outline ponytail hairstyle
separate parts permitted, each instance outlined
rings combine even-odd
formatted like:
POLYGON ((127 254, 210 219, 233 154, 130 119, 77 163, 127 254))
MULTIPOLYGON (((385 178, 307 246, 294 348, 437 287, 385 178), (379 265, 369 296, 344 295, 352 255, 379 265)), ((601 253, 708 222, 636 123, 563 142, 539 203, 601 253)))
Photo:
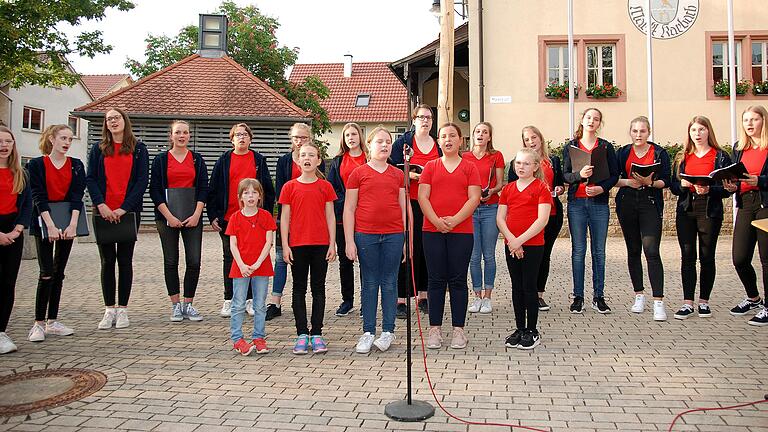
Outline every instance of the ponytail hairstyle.
MULTIPOLYGON (((313 135, 311 127, 305 123, 298 122, 293 124, 289 130, 289 136, 291 136, 294 131, 302 130, 301 131, 305 132, 308 138, 308 142, 313 142, 313 135)), ((291 151, 297 151, 299 148, 291 139, 291 151)), ((306 144, 301 144, 304 145, 306 144)))
POLYGON ((717 140, 710 120, 704 116, 694 116, 688 124, 686 131, 686 137, 682 151, 678 152, 675 158, 675 167, 678 173, 678 178, 680 174, 679 170, 680 165, 686 156, 695 152, 695 144, 690 136, 690 129, 692 125, 697 124, 704 126, 708 132, 708 144, 717 151, 721 151, 721 147, 717 140))
MULTIPOLYGON (((321 154, 322 154, 319 144, 310 138, 310 140, 306 143, 301 146, 303 147, 307 146, 312 147, 317 151, 317 155, 318 159, 322 160, 321 154)), ((319 167, 316 167, 316 171, 315 174, 316 174, 318 178, 322 179, 326 178, 324 174, 319 169, 319 167)), ((301 124, 303 123, 298 123, 301 124)))
POLYGON ((52 140, 55 139, 59 132, 63 130, 67 129, 71 131, 71 128, 67 125, 59 124, 57 125, 51 125, 46 128, 42 134, 39 141, 39 147, 41 154, 46 155, 50 155, 52 151, 53 147, 52 140))
POLYGON ((537 165, 537 168, 534 173, 534 177, 542 181, 545 181, 544 175, 541 167, 542 155, 531 148, 524 147, 519 149, 514 160, 517 161, 521 155, 529 155, 537 165))
MULTIPOLYGON (((742 116, 748 112, 751 112, 757 114, 762 118, 763 122, 761 134, 761 139, 759 148, 762 150, 768 148, 768 125, 765 123, 768 122, 768 112, 765 107, 758 105, 753 105, 748 107, 742 112, 742 116)), ((743 150, 754 145, 752 138, 748 136, 744 128, 743 122, 742 121, 739 131, 739 141, 737 147, 738 150, 743 150)))
POLYGON ((489 140, 486 147, 486 152, 491 155, 495 154, 497 151, 494 147, 492 142, 493 136, 493 127, 490 122, 483 121, 478 123, 474 126, 472 132, 472 139, 474 139, 474 135, 475 131, 479 126, 483 125, 487 127, 489 131, 489 140))
POLYGON ((525 143, 525 133, 527 129, 532 132, 539 137, 541 142, 540 151, 540 157, 543 159, 549 160, 549 148, 541 132, 537 127, 532 125, 529 125, 522 128, 521 132, 521 136, 523 148, 528 148, 525 143))
POLYGON ((105 111, 102 132, 102 138, 99 144, 99 147, 103 155, 108 156, 112 156, 114 151, 114 140, 111 132, 108 128, 107 115, 110 111, 114 111, 120 114, 124 121, 123 138, 119 152, 121 154, 130 154, 134 152, 137 142, 137 140, 132 130, 132 124, 128 115, 124 110, 117 108, 110 108, 105 111))
POLYGON ((17 147, 15 137, 10 128, 4 126, 0 126, 0 132, 8 133, 11 137, 13 141, 13 145, 8 160, 8 167, 12 175, 13 182, 12 193, 19 194, 24 190, 26 183, 25 171, 21 166, 20 156, 17 147))
POLYGON ((244 203, 241 197, 244 192, 250 187, 251 187, 259 194, 259 198, 257 202, 257 207, 261 207, 263 204, 264 196, 264 192, 263 188, 261 184, 257 179, 251 178, 245 178, 240 181, 238 185, 237 194, 238 204, 240 209, 244 208, 244 203))
POLYGON ((169 127, 169 147, 171 150, 174 146, 172 139, 171 140, 172 136, 174 127, 178 124, 182 124, 187 125, 188 129, 190 125, 187 121, 183 120, 178 120, 178 119, 172 121, 169 127))
POLYGON ((341 132, 340 148, 337 156, 342 156, 350 150, 346 142, 345 137, 345 133, 348 129, 353 128, 357 130, 359 137, 359 144, 360 148, 367 157, 369 152, 361 127, 357 123, 351 122, 345 124, 342 129, 341 132))
POLYGON ((599 109, 595 108, 588 108, 582 112, 578 127, 574 134, 574 138, 579 141, 583 136, 583 127, 582 123, 585 116, 589 111, 595 111, 599 114, 600 120, 600 128, 603 124, 603 114, 599 109))
POLYGON ((630 135, 631 133, 631 129, 634 124, 639 122, 645 124, 647 128, 649 133, 651 133, 651 127, 649 119, 645 116, 638 116, 630 121, 630 135))

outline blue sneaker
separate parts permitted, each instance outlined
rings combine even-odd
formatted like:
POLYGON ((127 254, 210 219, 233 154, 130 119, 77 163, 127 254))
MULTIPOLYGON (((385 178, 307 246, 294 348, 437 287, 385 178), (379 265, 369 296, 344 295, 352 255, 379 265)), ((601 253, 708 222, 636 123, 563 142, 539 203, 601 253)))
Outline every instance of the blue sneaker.
POLYGON ((308 335, 304 334, 303 335, 299 335, 296 339, 294 347, 292 353, 299 355, 307 354, 308 352, 309 339, 308 335))
POLYGON ((172 305, 172 309, 170 317, 170 321, 175 322, 179 322, 183 320, 183 311, 181 303, 175 303, 172 305))
POLYGON ((321 335, 317 335, 315 336, 311 336, 311 347, 313 352, 317 354, 327 352, 327 346, 321 335))
POLYGON ((199 312, 190 302, 183 303, 182 312, 184 317, 191 321, 202 321, 203 319, 202 315, 199 312))

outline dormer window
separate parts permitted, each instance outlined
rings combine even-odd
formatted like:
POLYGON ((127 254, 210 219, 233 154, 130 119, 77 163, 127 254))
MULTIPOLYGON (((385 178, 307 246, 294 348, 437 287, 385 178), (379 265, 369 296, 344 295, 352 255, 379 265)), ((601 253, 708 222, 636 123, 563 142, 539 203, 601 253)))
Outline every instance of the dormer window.
POLYGON ((371 98, 370 94, 358 94, 356 98, 355 107, 368 107, 370 102, 370 98, 371 98))

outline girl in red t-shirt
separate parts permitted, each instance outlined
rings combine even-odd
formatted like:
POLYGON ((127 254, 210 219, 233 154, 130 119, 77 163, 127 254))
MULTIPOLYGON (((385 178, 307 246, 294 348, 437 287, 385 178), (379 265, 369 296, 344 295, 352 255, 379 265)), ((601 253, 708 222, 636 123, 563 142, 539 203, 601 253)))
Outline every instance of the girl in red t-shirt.
POLYGON ((533 349, 541 342, 537 326, 539 306, 537 293, 538 287, 537 280, 545 246, 544 229, 549 219, 552 202, 551 192, 545 181, 541 168, 541 156, 532 149, 524 148, 519 150, 515 158, 515 169, 518 179, 504 187, 501 194, 496 222, 506 242, 505 256, 512 283, 512 300, 517 328, 506 340, 505 345, 510 348, 533 349))
POLYGON ((292 307, 298 336, 293 349, 293 354, 306 354, 310 343, 313 353, 322 353, 327 351, 327 346, 322 336, 325 301, 325 282, 328 264, 336 258, 335 238, 336 223, 333 204, 337 197, 331 184, 321 177, 318 167, 321 162, 319 147, 313 142, 307 142, 299 149, 299 165, 302 172, 299 177, 286 183, 281 190, 279 201, 282 207, 280 224, 283 260, 292 267, 293 283, 292 307), (306 301, 307 281, 311 272, 312 311, 311 320, 312 329, 308 329, 307 320, 306 301))
POLYGON ((234 350, 243 355, 249 355, 254 349, 258 354, 268 353, 265 336, 266 299, 270 276, 274 275, 270 255, 276 224, 270 212, 261 208, 265 190, 255 178, 245 178, 238 183, 237 192, 240 210, 232 214, 227 225, 226 234, 229 238, 233 261, 229 274, 233 281, 233 292, 230 323, 230 332, 234 350), (248 291, 252 292, 254 314, 252 341, 249 345, 243 338, 242 326, 246 307, 246 299, 248 291))
POLYGON ((464 349, 468 342, 464 330, 468 298, 467 273, 473 247, 473 228, 471 216, 480 201, 481 195, 481 182, 477 167, 461 158, 459 151, 462 140, 461 131, 456 124, 446 123, 438 131, 439 142, 444 156, 427 163, 419 181, 419 203, 424 214, 423 233, 423 243, 429 278, 428 291, 430 328, 427 346, 431 349, 440 349, 442 342, 442 323, 447 285, 449 290, 453 330, 451 348, 464 349))

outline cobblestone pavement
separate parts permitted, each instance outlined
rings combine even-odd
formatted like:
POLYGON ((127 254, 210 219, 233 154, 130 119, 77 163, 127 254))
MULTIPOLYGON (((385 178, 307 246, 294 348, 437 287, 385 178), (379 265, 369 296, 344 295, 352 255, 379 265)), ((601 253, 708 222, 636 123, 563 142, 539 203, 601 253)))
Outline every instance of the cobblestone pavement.
MULTIPOLYGON (((108 429, 168 431, 301 430, 341 431, 380 430, 478 431, 510 430, 506 428, 461 424, 438 409, 434 417, 421 423, 393 423, 383 413, 386 403, 405 397, 405 325, 398 319, 397 338, 389 352, 353 353, 362 328, 357 312, 341 318, 332 315, 340 300, 337 265, 329 269, 325 329, 329 350, 326 354, 301 356, 290 354, 294 329, 290 307, 285 307, 283 316, 267 324, 269 355, 236 356, 228 339, 229 321, 218 316, 222 298, 220 242, 216 234, 205 233, 203 267, 196 303, 206 319, 202 322, 169 323, 169 308, 162 275, 162 256, 156 234, 141 234, 136 253, 134 287, 130 305, 131 327, 121 330, 100 331, 95 328, 103 313, 96 245, 78 243, 72 253, 61 308, 61 320, 76 329, 74 337, 50 337, 37 345, 25 340, 32 322, 37 270, 36 261, 24 261, 16 290, 17 298, 9 330, 20 351, 0 357, 0 374, 39 368, 70 367, 96 368, 110 378, 104 389, 81 401, 26 417, 0 418, 0 430, 29 431, 103 430, 108 429)), ((633 298, 625 262, 626 253, 621 238, 608 239, 606 293, 615 313, 603 316, 590 309, 580 316, 567 313, 570 284, 570 242, 566 239, 557 240, 547 297, 553 308, 539 316, 543 343, 532 352, 504 348, 503 342, 513 323, 509 278, 499 244, 497 251, 499 266, 493 314, 472 314, 467 318, 468 349, 429 351, 426 361, 437 398, 453 415, 477 422, 498 422, 563 430, 666 430, 676 413, 696 407, 719 407, 759 400, 768 392, 768 360, 765 341, 768 329, 745 325, 748 317, 732 317, 727 310, 745 295, 730 262, 730 238, 721 238, 717 262, 719 272, 712 300, 714 316, 707 320, 692 317, 682 322, 671 318, 680 303, 679 249, 674 238, 664 239, 662 249, 666 264, 669 322, 653 322, 650 310, 639 316, 628 311, 633 298)), ((674 427, 678 431, 768 431, 768 404, 740 409, 687 415, 674 427)), ((414 398, 433 402, 425 374, 419 345, 414 345, 414 398)), ((290 305, 290 293, 283 303, 290 305)))

